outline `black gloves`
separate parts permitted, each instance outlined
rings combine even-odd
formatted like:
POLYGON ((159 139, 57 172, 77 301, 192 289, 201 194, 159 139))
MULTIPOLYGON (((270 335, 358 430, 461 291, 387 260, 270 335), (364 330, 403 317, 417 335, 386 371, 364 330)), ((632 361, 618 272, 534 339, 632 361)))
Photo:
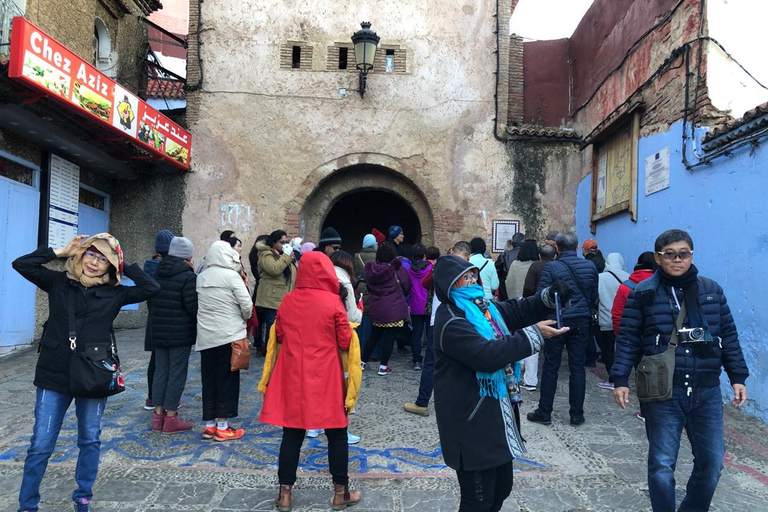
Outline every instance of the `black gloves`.
POLYGON ((561 306, 565 306, 569 301, 573 295, 574 291, 564 280, 556 279, 551 286, 544 291, 548 296, 549 301, 554 307, 555 301, 555 293, 558 293, 561 306))

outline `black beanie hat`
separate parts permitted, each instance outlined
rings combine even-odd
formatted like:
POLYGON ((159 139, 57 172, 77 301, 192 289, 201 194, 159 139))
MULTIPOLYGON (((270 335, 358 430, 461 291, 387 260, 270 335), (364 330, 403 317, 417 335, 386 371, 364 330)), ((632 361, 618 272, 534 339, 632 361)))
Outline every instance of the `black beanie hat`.
POLYGON ((341 244, 342 242, 341 238, 338 232, 333 228, 329 227, 322 231, 319 242, 319 247, 324 247, 328 245, 337 244, 341 244))

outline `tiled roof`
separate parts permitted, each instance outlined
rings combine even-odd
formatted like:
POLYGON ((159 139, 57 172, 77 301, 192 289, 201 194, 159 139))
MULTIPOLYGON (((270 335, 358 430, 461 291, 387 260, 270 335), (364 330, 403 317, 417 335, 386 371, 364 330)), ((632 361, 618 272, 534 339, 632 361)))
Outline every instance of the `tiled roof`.
POLYGON ((181 81, 161 78, 157 78, 149 77, 147 85, 147 98, 154 98, 177 99, 185 99, 186 95, 184 89, 185 83, 181 81))
POLYGON ((711 142, 710 149, 727 143, 735 139, 753 132, 768 126, 768 101, 748 111, 740 118, 727 121, 716 126, 701 139, 706 144, 711 142), (711 141, 721 139, 716 142, 711 141))
POLYGON ((581 137, 575 132, 571 130, 551 128, 547 128, 528 126, 512 126, 507 129, 508 135, 512 137, 539 138, 548 139, 563 139, 572 140, 575 142, 581 141, 581 137))

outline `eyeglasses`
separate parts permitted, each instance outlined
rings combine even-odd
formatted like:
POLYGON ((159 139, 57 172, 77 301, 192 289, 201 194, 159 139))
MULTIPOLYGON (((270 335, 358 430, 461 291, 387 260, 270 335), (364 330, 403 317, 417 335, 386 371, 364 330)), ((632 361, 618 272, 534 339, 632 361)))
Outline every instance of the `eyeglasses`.
POLYGON ((288 240, 280 240, 279 243, 283 244, 287 244, 291 242, 288 240))
POLYGON ((480 275, 476 272, 472 272, 474 273, 470 273, 463 276, 464 280, 464 281, 468 282, 477 281, 480 275))
POLYGON ((104 256, 96 253, 92 251, 86 250, 84 254, 84 256, 92 260, 95 259, 98 263, 103 264, 109 264, 109 260, 104 256))
POLYGON ((664 252, 658 251, 658 254, 662 256, 665 260, 672 261, 679 259, 684 261, 690 259, 693 255, 693 251, 684 250, 678 253, 673 251, 666 251, 664 252))
POLYGON ((331 245, 331 248, 335 251, 339 251, 341 249, 341 245, 331 245))

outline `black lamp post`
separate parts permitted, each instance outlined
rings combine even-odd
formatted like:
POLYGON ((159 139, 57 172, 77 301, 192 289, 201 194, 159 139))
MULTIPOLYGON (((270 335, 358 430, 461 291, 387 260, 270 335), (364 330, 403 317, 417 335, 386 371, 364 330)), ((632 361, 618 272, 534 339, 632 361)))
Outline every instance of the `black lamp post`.
POLYGON ((370 30, 371 22, 363 22, 361 25, 362 29, 356 32, 351 38, 354 45, 354 50, 357 69, 360 71, 359 76, 359 92, 362 99, 365 92, 368 72, 373 69, 376 51, 380 38, 374 31, 370 30))

